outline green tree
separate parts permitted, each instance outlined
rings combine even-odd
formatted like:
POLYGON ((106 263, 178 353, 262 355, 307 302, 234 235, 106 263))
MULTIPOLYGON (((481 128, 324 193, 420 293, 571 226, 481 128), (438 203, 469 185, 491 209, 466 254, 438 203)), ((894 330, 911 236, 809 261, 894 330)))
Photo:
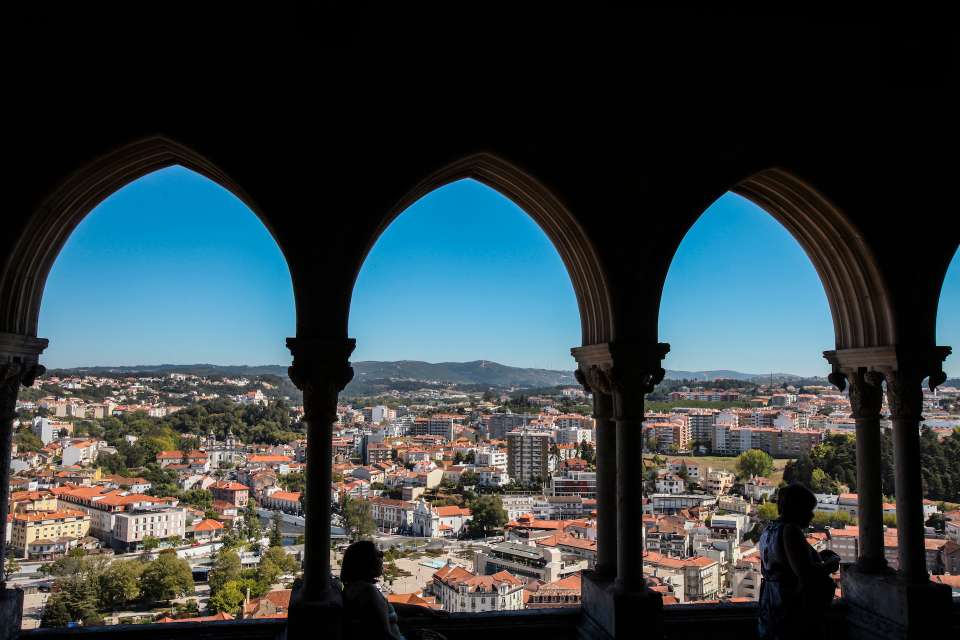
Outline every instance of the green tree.
POLYGON ((795 460, 788 461, 785 466, 783 480, 789 484, 797 483, 810 488, 812 483, 812 476, 814 468, 814 464, 809 454, 803 453, 795 460))
POLYGON ((5 570, 5 576, 10 576, 20 571, 20 565, 15 555, 11 552, 7 559, 5 570))
POLYGON ((159 547, 160 543, 160 539, 154 536, 146 535, 142 540, 142 546, 145 551, 151 551, 159 547))
POLYGON ((896 513, 884 513, 882 519, 885 526, 892 528, 897 528, 897 518, 896 513))
POLYGON ((830 493, 834 491, 835 484, 832 478, 820 468, 815 468, 812 473, 809 488, 816 493, 830 493))
POLYGON ((231 580, 226 583, 213 595, 210 598, 207 605, 210 610, 216 612, 236 613, 245 598, 245 592, 242 588, 242 583, 238 580, 231 580))
POLYGON ((64 627, 73 620, 69 609, 67 605, 67 599, 65 594, 61 593, 53 593, 47 601, 44 607, 41 619, 41 627, 64 627))
POLYGON ((769 502, 764 502, 756 506, 756 514, 757 518, 762 521, 769 521, 776 520, 779 516, 778 510, 776 504, 769 502))
POLYGON ((271 531, 269 536, 270 546, 282 546, 283 542, 282 525, 282 516, 280 512, 274 512, 274 513, 271 519, 272 523, 271 531))
POLYGON ((264 589, 269 589, 281 575, 295 573, 299 568, 299 563, 291 555, 286 553, 282 547, 270 547, 263 555, 257 568, 256 575, 257 582, 263 585, 264 589))
POLYGON ((40 451, 44 446, 43 441, 28 428, 19 430, 14 437, 15 442, 19 451, 30 452, 40 451))
POLYGON ((102 609, 114 610, 124 606, 140 597, 140 578, 144 568, 143 562, 133 560, 129 561, 116 561, 110 564, 107 568, 99 577, 99 602, 102 609))
POLYGON ((165 550, 160 552, 158 558, 148 563, 143 571, 141 579, 141 590, 144 597, 151 602, 167 601, 193 592, 194 584, 191 568, 185 560, 178 558, 173 550, 165 550))
POLYGON ((364 539, 372 536, 376 530, 376 524, 372 516, 370 503, 365 500, 358 500, 347 496, 344 501, 342 512, 345 528, 349 531, 352 540, 364 539))
POLYGON ((736 468, 738 476, 742 478, 747 478, 751 476, 768 476, 773 472, 774 466, 772 457, 764 451, 757 449, 751 449, 739 455, 736 460, 736 468))
POLYGON ((507 514, 503 507, 500 497, 496 495, 481 495, 469 503, 472 515, 469 527, 470 535, 476 537, 485 537, 491 535, 496 531, 501 530, 507 522, 507 514))
POLYGON ((471 471, 466 471, 460 474, 459 482, 460 486, 476 486, 479 481, 479 476, 475 473, 471 471))
POLYGON ((209 577, 209 584, 212 595, 216 593, 228 582, 238 580, 241 576, 241 564, 239 556, 234 550, 222 550, 218 553, 210 572, 209 577))

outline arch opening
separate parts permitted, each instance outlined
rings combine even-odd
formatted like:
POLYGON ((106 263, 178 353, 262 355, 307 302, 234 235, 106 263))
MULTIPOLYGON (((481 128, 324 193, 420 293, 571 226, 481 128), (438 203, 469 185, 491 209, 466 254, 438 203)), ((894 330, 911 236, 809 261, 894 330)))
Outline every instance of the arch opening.
MULTIPOLYGON (((40 292, 39 326, 50 338, 50 347, 41 358, 48 370, 32 387, 22 389, 17 404, 20 426, 15 435, 19 454, 12 471, 22 481, 39 469, 59 476, 57 493, 23 494, 28 504, 15 510, 12 538, 20 563, 50 562, 55 588, 40 616, 43 625, 168 622, 172 619, 233 619, 243 601, 238 565, 206 595, 207 573, 191 567, 183 557, 211 561, 223 539, 260 546, 269 528, 253 505, 280 514, 280 491, 267 495, 246 477, 262 469, 250 462, 266 452, 284 459, 284 489, 291 493, 303 470, 296 453, 305 449, 301 402, 286 375, 284 340, 295 328, 294 294, 289 270, 280 248, 259 218, 237 196, 205 176, 175 163, 126 182, 80 218, 60 247, 40 292), (183 603, 164 617, 153 613, 114 614, 175 599, 183 603), (101 548, 121 553, 162 550, 157 559, 117 556, 100 563, 101 548), (104 574, 124 588, 105 594, 100 589, 104 574), (79 593, 101 594, 93 599, 74 597, 79 593)), ((279 549, 274 555, 280 569, 268 575, 258 570, 252 603, 274 591, 281 574, 298 574, 300 565, 279 549)), ((294 542, 285 529, 279 540, 294 542)))
MULTIPOLYGON (((576 560, 552 546, 535 542, 531 532, 549 518, 590 518, 595 491, 592 420, 582 389, 577 385, 569 349, 581 322, 569 267, 538 220, 510 198, 476 179, 447 180, 406 207, 379 236, 357 279, 351 310, 351 335, 357 338, 354 379, 341 396, 340 436, 355 427, 363 432, 362 462, 369 464, 382 456, 426 478, 426 487, 397 487, 391 471, 384 482, 390 499, 410 501, 410 521, 387 518, 387 501, 366 498, 380 535, 412 535, 415 539, 446 538, 449 562, 414 581, 394 582, 394 589, 419 591, 431 584, 439 605, 451 612, 493 612, 579 605, 579 572, 592 567, 591 550, 580 550, 584 557, 576 560), (461 594, 455 584, 472 575, 493 580, 498 588, 461 594), (470 544, 481 545, 472 564, 459 551, 470 544), (390 361, 366 359, 391 352, 390 361), (547 500, 554 490, 566 500, 547 500), (501 354, 492 363, 489 349, 501 354), (529 536, 530 546, 517 544, 529 536)), ((587 547, 596 545, 585 535, 576 541, 587 547)))
POLYGON ((510 200, 532 219, 549 238, 565 265, 576 295, 581 319, 582 345, 608 342, 616 336, 611 301, 604 270, 594 246, 577 220, 547 188, 521 169, 491 154, 479 153, 464 158, 440 169, 423 180, 407 193, 387 215, 371 239, 367 248, 368 252, 391 223, 414 203, 437 189, 460 180, 471 179, 484 185, 510 200))

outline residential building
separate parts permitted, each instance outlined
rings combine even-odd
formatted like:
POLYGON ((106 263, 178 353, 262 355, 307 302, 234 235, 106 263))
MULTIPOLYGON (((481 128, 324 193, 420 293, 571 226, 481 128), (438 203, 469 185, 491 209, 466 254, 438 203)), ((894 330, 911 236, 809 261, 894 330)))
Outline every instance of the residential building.
POLYGON ((115 515, 112 544, 118 549, 124 551, 132 551, 141 547, 144 538, 150 536, 161 539, 173 537, 184 538, 186 533, 186 510, 179 507, 153 507, 120 512, 115 515))
POLYGON ((62 509, 55 511, 26 511, 12 514, 12 523, 10 539, 10 545, 17 557, 26 559, 32 544, 36 553, 44 554, 44 546, 50 547, 59 544, 68 545, 60 539, 78 540, 86 536, 90 528, 90 517, 82 511, 71 509, 62 509))
POLYGON ((444 610, 452 613, 521 610, 523 606, 523 582, 504 570, 491 575, 476 575, 462 567, 449 564, 434 573, 432 585, 433 594, 442 605, 444 610))
POLYGON ((381 497, 374 497, 369 500, 371 507, 371 514, 378 528, 381 532, 394 534, 407 532, 413 530, 413 515, 415 507, 415 503, 411 501, 393 499, 381 497))
POLYGON ((208 489, 215 500, 222 500, 230 503, 239 508, 245 508, 249 502, 249 487, 238 482, 222 481, 214 484, 210 485, 208 489))
POLYGON ((549 431, 513 430, 507 434, 508 452, 508 473, 513 480, 520 482, 540 482, 549 477, 549 454, 551 435, 549 431))
POLYGON ((557 546, 542 546, 516 542, 494 543, 487 548, 476 552, 474 566, 478 574, 491 575, 502 571, 506 571, 525 580, 537 579, 541 582, 550 582, 583 570, 587 568, 588 560, 580 555, 565 555, 557 546))
POLYGON ((551 496, 575 496, 583 498, 596 498, 596 472, 567 470, 563 472, 550 475, 547 484, 547 494, 551 496))
POLYGON ((260 502, 261 506, 266 509, 280 511, 291 514, 300 515, 302 511, 301 492, 278 491, 269 491, 264 494, 260 502))

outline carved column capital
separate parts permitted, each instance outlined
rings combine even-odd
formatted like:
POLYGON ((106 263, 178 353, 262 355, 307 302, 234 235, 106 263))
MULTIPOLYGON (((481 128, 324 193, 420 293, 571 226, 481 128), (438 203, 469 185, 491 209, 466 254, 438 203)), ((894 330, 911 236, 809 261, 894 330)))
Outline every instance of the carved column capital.
POLYGON ((47 340, 24 335, 4 333, 0 332, 0 411, 4 412, 0 418, 6 420, 12 418, 15 408, 15 402, 20 386, 30 386, 34 383, 35 379, 44 373, 45 369, 38 361, 39 356, 48 344, 47 340))
POLYGON ((349 358, 355 347, 355 339, 342 339, 338 340, 303 338, 287 338, 287 345, 293 356, 293 363, 288 369, 288 374, 291 380, 304 394, 304 404, 305 418, 308 424, 334 421, 336 414, 337 396, 353 378, 354 372, 350 365, 349 358))
POLYGON ((571 351, 579 364, 578 381, 594 391, 613 395, 615 419, 630 419, 643 420, 643 396, 653 391, 666 374, 660 363, 670 348, 666 343, 643 344, 611 342, 577 348, 571 351))
POLYGON ((922 395, 921 383, 926 377, 930 390, 934 389, 947 378, 941 363, 952 351, 950 347, 911 348, 900 346, 887 346, 829 351, 823 353, 834 369, 828 379, 842 391, 850 381, 850 400, 856 418, 858 410, 867 410, 866 405, 858 408, 857 404, 872 403, 874 399, 873 391, 883 379, 887 384, 887 399, 891 415, 895 419, 921 419, 922 395), (858 384, 862 378, 864 384, 858 384))
POLYGON ((845 383, 849 385, 849 397, 852 417, 857 420, 879 419, 883 398, 883 386, 884 377, 880 372, 867 370, 860 368, 852 371, 833 372, 831 376, 842 376, 845 383))

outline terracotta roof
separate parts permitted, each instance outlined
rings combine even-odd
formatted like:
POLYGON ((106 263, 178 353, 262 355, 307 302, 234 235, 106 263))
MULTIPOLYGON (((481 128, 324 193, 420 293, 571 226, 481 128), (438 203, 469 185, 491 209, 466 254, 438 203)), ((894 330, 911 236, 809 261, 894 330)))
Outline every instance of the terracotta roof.
POLYGON ((286 501, 293 502, 297 502, 300 500, 301 492, 288 492, 278 491, 268 496, 269 499, 273 499, 286 501))
POLYGON ((248 491, 249 489, 247 486, 236 482, 228 481, 221 481, 215 483, 207 488, 212 489, 229 490, 236 491, 248 491))
POLYGON ((506 584, 513 587, 522 586, 523 582, 506 571, 501 571, 489 576, 478 576, 459 566, 447 565, 434 573, 434 577, 454 589, 458 589, 462 584, 467 587, 468 592, 495 592, 499 584, 506 584))
POLYGON ((13 514, 14 521, 35 522, 52 519, 79 518, 87 517, 85 513, 81 511, 65 509, 65 510, 46 512, 26 512, 13 514))
POLYGON ((293 462, 291 458, 287 456, 273 455, 252 455, 247 457, 247 462, 262 463, 286 463, 293 462))
POLYGON ((470 509, 460 507, 455 505, 449 506, 433 507, 433 510, 438 516, 443 517, 468 516, 473 514, 470 509))
POLYGON ((157 621, 159 623, 170 623, 193 622, 205 622, 218 621, 233 620, 235 617, 228 613, 221 612, 214 615, 208 616, 189 618, 175 619, 168 617, 164 617, 157 621))
POLYGON ((404 604, 429 608, 434 609, 441 609, 442 605, 436 601, 435 596, 423 596, 422 593, 392 593, 387 595, 387 601, 393 604, 404 604))
POLYGON ((198 523, 193 526, 195 532, 209 531, 213 531, 223 529, 224 525, 216 520, 210 519, 205 519, 199 523, 198 523))
POLYGON ((537 540, 536 545, 551 547, 558 546, 565 546, 590 551, 597 551, 597 541, 588 539, 560 533, 561 534, 554 534, 546 538, 537 540))

